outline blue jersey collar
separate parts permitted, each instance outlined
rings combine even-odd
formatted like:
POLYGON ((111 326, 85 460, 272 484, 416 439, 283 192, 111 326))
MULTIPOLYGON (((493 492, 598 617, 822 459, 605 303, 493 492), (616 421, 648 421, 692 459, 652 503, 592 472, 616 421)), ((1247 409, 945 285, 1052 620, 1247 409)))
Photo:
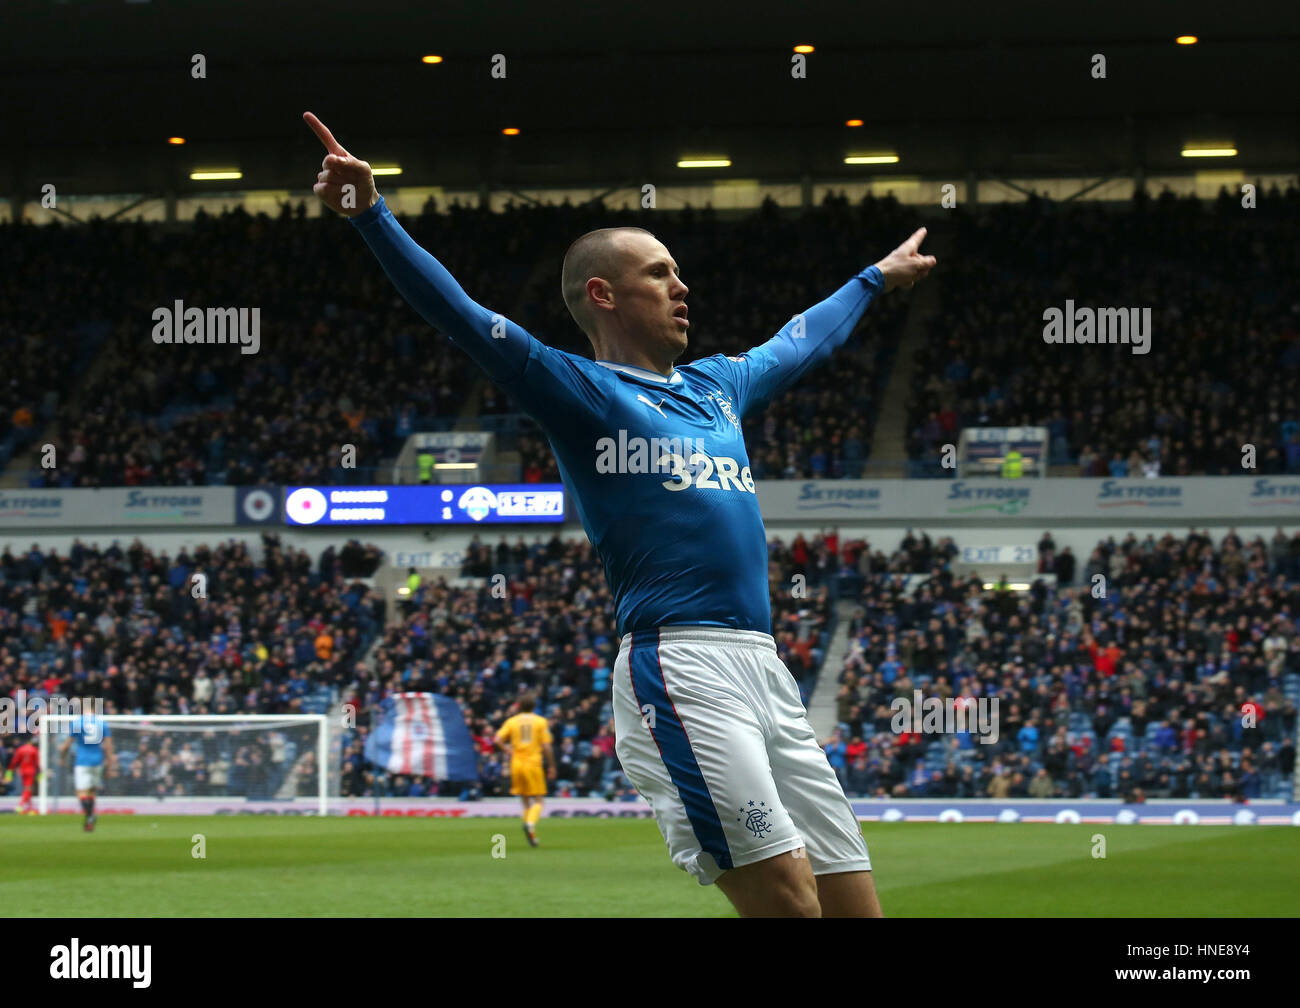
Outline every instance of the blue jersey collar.
POLYGON ((674 384, 679 383, 683 380, 679 371, 675 369, 670 377, 666 377, 655 372, 629 365, 612 362, 597 360, 596 363, 613 370, 629 374, 636 377, 665 384, 674 384))

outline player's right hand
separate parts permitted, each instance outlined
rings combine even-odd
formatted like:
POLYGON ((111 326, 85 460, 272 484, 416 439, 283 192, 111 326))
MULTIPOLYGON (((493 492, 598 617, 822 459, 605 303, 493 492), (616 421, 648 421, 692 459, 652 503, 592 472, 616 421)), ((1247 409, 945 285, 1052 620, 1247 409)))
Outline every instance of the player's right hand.
POLYGON ((925 227, 919 229, 897 248, 875 264, 882 274, 885 281, 885 290, 889 291, 900 287, 911 287, 919 280, 924 279, 936 263, 935 256, 924 255, 919 252, 920 244, 928 232, 925 227))
POLYGON ((379 197, 374 182, 372 169, 368 163, 352 157, 337 141, 327 127, 311 112, 304 112, 303 118, 328 151, 313 190, 325 205, 335 212, 348 217, 354 217, 366 211, 377 202, 379 197))

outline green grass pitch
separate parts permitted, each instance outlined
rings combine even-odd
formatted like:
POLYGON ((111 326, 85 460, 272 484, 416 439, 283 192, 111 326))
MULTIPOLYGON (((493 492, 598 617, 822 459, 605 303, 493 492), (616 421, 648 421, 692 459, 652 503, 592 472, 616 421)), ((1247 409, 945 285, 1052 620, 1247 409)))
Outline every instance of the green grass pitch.
MULTIPOLYGON (((671 865, 656 826, 649 820, 542 820, 539 849, 528 848, 518 819, 468 819, 104 816, 93 834, 82 833, 80 816, 22 817, 0 816, 0 899, 12 914, 55 917, 386 916, 701 916, 735 916, 717 887, 701 887, 671 865), (195 833, 205 837, 206 859, 191 857, 195 833), (493 857, 494 837, 503 836, 505 857, 493 857)), ((1300 905, 1300 828, 1118 825, 867 823, 864 829, 886 915, 926 917, 1293 916, 1300 905), (1105 836, 1106 858, 1093 858, 1093 835, 1105 836)))

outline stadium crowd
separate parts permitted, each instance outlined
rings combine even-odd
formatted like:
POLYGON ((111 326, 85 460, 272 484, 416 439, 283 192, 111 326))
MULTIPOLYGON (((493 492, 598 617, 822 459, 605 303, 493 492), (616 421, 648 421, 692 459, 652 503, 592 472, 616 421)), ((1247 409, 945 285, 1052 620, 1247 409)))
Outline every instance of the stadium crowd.
MULTIPOLYGON (((1082 569, 1082 588, 1065 578, 1053 588, 1041 577, 1022 595, 953 574, 950 551, 910 534, 888 562, 888 572, 869 572, 860 589, 836 701, 838 726, 825 748, 849 794, 862 796, 1025 797, 1116 797, 1139 802, 1147 797, 1256 798, 1290 794, 1300 677, 1300 534, 1278 530, 1272 540, 1245 542, 1231 532, 1216 547, 1204 533, 1107 539, 1096 546, 1082 569), (924 696, 964 703, 997 698, 999 717, 996 741, 969 731, 935 738, 894 729, 895 698, 912 702, 917 688, 924 696), (924 577, 909 593, 905 570, 924 577)), ((1041 574, 1062 571, 1053 539, 1048 534, 1040 544, 1041 574)))
MULTIPOLYGON (((826 743, 826 754, 850 795, 976 797, 1273 797, 1290 792, 1300 680, 1300 533, 1280 530, 1268 542, 1227 535, 1216 545, 1203 533, 1100 541, 1079 570, 1047 532, 1039 544, 1039 573, 1053 574, 1022 595, 953 573, 957 545, 910 532, 890 553, 834 531, 769 540, 769 584, 777 649, 808 698, 825 656, 839 596, 856 604, 835 702, 838 725, 826 743), (931 737, 895 729, 893 700, 927 697, 999 700, 996 740, 970 732, 931 737)), ((556 737, 557 795, 632 798, 615 756, 608 681, 617 651, 611 600, 592 547, 583 540, 474 541, 457 582, 421 583, 401 620, 385 626, 386 603, 364 583, 382 560, 376 548, 355 542, 312 560, 268 535, 257 562, 237 540, 168 555, 140 543, 0 553, 0 695, 103 697, 107 713, 324 713, 331 701, 349 703, 358 717, 341 744, 342 795, 494 795, 508 791, 508 771, 491 739, 520 692, 536 691, 556 737), (383 698, 403 690, 440 692, 460 702, 478 750, 479 781, 448 782, 386 774, 367 764, 364 746, 383 698), (205 598, 195 597, 196 573, 206 574, 205 598)), ((314 745, 296 728, 264 734, 136 735, 130 762, 115 767, 106 790, 130 795, 315 793, 314 745)))
MULTIPOLYGON (((316 691, 349 684, 363 655, 384 624, 386 603, 364 583, 382 561, 377 548, 352 541, 339 550, 329 547, 314 565, 305 552, 282 546, 276 536, 265 535, 259 560, 238 540, 169 553, 150 549, 139 538, 127 546, 74 543, 65 555, 54 550, 0 551, 0 695, 100 699, 107 714, 300 714, 316 691)), ((225 769, 196 758, 218 743, 197 738, 191 747, 147 735, 140 740, 141 763, 120 765, 121 781, 110 776, 105 787, 118 793, 182 794, 188 786, 215 794, 236 786, 269 787, 275 780, 269 768, 289 769, 265 739, 245 738, 234 750, 221 743, 225 769)), ((301 785, 314 793, 314 779, 304 773, 301 785)), ((300 756, 311 762, 315 753, 306 745, 300 756)))
MULTIPOLYGON (((105 714, 324 714, 333 700, 351 705, 357 719, 342 741, 341 793, 346 796, 475 792, 492 796, 508 789, 508 773, 491 741, 520 691, 537 690, 555 733, 559 794, 632 797, 615 758, 607 681, 618 649, 611 602, 595 552, 587 542, 536 537, 533 543, 472 544, 459 586, 440 580, 419 585, 402 622, 385 627, 386 603, 366 582, 382 560, 377 548, 355 542, 325 551, 317 562, 266 534, 260 561, 238 540, 169 554, 135 541, 128 546, 75 543, 65 556, 54 550, 0 553, 0 695, 103 699, 105 714), (442 782, 377 772, 365 760, 365 743, 382 700, 400 691, 436 691, 459 700, 478 747, 482 777, 478 782, 442 782)), ((179 737, 131 729, 130 759, 112 766, 105 783, 107 793, 149 796, 316 793, 315 747, 302 728, 279 726, 263 735, 199 731, 179 737)), ((780 654, 807 692, 813 687, 833 624, 831 593, 800 540, 788 547, 770 543, 774 629, 780 654)), ((0 762, 8 754, 0 736, 0 762)))
MULTIPOLYGON (((371 481, 412 430, 447 426, 459 416, 513 414, 517 407, 460 352, 439 341, 395 292, 361 240, 333 218, 307 217, 300 202, 274 217, 231 209, 176 232, 141 223, 93 221, 83 227, 0 225, 11 269, 0 271, 0 287, 15 310, 0 326, 8 380, 0 392, 0 464, 44 434, 56 448, 57 468, 30 470, 33 486, 181 485, 371 481), (236 346, 155 345, 153 312, 180 299, 187 307, 258 306, 261 320, 259 353, 244 356, 236 346), (356 447, 356 469, 342 469, 344 444, 356 447), (75 288, 84 294, 73 305, 57 292, 75 288)), ((1293 231, 1300 220, 1300 190, 1261 192, 1261 209, 1246 210, 1227 192, 1216 201, 1142 196, 1125 205, 1041 200, 953 209, 945 218, 949 246, 935 288, 941 306, 915 359, 905 430, 913 474, 949 475, 937 463, 939 449, 971 425, 1042 425, 1049 428, 1052 460, 1091 476, 1241 474, 1242 445, 1255 444, 1257 473, 1300 473, 1300 414, 1290 393, 1300 367, 1300 292, 1293 231), (1151 351, 1135 355, 1128 346, 1062 346, 1043 342, 1043 311, 1069 300, 1088 306, 1151 308, 1151 351)), ((687 358, 745 351, 861 269, 874 250, 890 247, 912 228, 914 213, 890 198, 850 201, 829 193, 817 207, 796 216, 768 202, 738 219, 722 219, 711 210, 606 210, 596 205, 514 206, 497 213, 457 206, 403 218, 408 231, 445 263, 475 300, 504 311, 549 344, 587 356, 591 350, 557 297, 559 264, 570 240, 598 226, 644 226, 666 243, 683 269, 694 323, 687 358)), ((856 477, 866 474, 880 399, 911 299, 898 292, 872 306, 832 367, 816 370, 744 425, 756 479, 856 477)), ((533 424, 522 420, 524 435, 499 447, 521 452, 522 479, 558 480, 551 454, 533 424)))
MULTIPOLYGON (((93 221, 83 227, 0 225, 5 245, 26 257, 0 276, 0 288, 16 309, 0 330, 0 347, 12 365, 0 397, 0 464, 42 435, 56 448, 55 466, 29 469, 32 487, 367 482, 413 430, 449 425, 464 412, 488 416, 516 411, 509 397, 483 379, 467 356, 435 336, 394 290, 362 240, 337 219, 307 217, 301 204, 285 204, 277 218, 236 209, 212 216, 203 212, 183 231, 137 222, 93 221), (244 355, 237 345, 154 343, 155 310, 182 307, 257 307, 260 321, 257 353, 244 355), (355 447, 355 468, 344 468, 344 445, 355 447), (70 352, 68 333, 81 333, 78 354, 70 352), (59 291, 81 291, 74 308, 59 291)), ((568 243, 589 229, 620 225, 645 226, 667 243, 682 267, 696 324, 686 360, 717 352, 738 353, 767 339, 796 312, 825 297, 867 264, 864 257, 896 243, 908 228, 908 216, 895 200, 866 199, 858 206, 829 195, 820 207, 796 219, 771 204, 737 221, 720 221, 712 211, 608 211, 596 205, 511 206, 499 214, 454 205, 441 214, 433 202, 402 224, 444 263, 476 301, 505 311, 544 341, 582 355, 592 352, 558 298, 559 266, 568 243)), ((898 294, 874 305, 831 369, 819 369, 747 426, 756 477, 861 475, 870 446, 877 400, 908 299, 898 294)), ((523 479, 558 480, 553 460, 535 427, 524 421, 523 479)))
POLYGON ((1239 195, 1223 190, 1217 200, 1140 195, 1128 205, 1038 200, 951 211, 953 252, 945 258, 936 291, 942 305, 915 360, 908 410, 908 454, 920 471, 950 477, 937 463, 942 444, 955 443, 965 426, 1046 426, 1053 464, 1078 463, 1080 476, 1243 475, 1243 446, 1255 445, 1254 472, 1300 474, 1300 407, 1293 393, 1300 375, 1300 249, 1293 238, 1300 223, 1300 189, 1260 191, 1258 209, 1243 209, 1239 195), (1044 342, 1044 311, 1066 308, 1069 300, 1079 307, 1149 309, 1149 350, 1139 354, 1132 345, 1063 345, 1044 342))

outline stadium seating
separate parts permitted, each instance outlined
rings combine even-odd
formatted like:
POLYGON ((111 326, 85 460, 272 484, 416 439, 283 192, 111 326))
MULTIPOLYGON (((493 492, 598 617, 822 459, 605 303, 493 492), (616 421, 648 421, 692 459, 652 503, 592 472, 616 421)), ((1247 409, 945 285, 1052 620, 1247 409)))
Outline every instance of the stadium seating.
MULTIPOLYGON (((398 415, 413 418, 413 430, 447 429, 461 414, 506 419, 499 448, 520 450, 522 480, 557 480, 553 459, 534 424, 513 414, 517 407, 396 296, 362 241, 341 231, 338 220, 305 217, 302 206, 286 207, 277 218, 235 210, 215 216, 200 213, 191 230, 176 233, 140 223, 97 221, 87 229, 0 226, 0 235, 27 255, 23 268, 0 275, 6 303, 24 305, 0 330, 10 380, 0 397, 0 464, 17 464, 38 435, 58 449, 58 469, 28 467, 29 486, 225 485, 377 481, 379 462, 398 454, 398 415), (153 343, 151 312, 180 294, 199 306, 258 305, 261 317, 260 351, 153 343), (342 444, 357 446, 357 469, 339 469, 342 444), (55 292, 74 288, 82 292, 74 307, 55 292), (219 287, 212 282, 212 260, 224 263, 219 287), (78 333, 76 348, 54 337, 78 333), (308 252, 327 246, 329 257, 308 252)), ((690 357, 740 352, 772 335, 795 312, 823 298, 862 268, 862 248, 889 245, 905 226, 904 213, 893 200, 868 200, 856 208, 832 197, 806 220, 782 217, 771 206, 739 222, 720 223, 707 209, 646 215, 587 206, 514 207, 497 214, 457 207, 404 220, 413 237, 435 253, 477 302, 505 312, 553 346, 589 356, 590 348, 556 297, 560 259, 568 242, 590 229, 621 224, 649 226, 674 249, 685 270, 695 320, 690 357)), ((824 369, 779 400, 749 435, 763 438, 753 465, 768 477, 861 475, 871 443, 875 397, 888 374, 889 352, 906 303, 896 299, 880 303, 832 375, 824 369), (809 433, 801 429, 814 414, 819 424, 809 433)))
MULTIPOLYGON (((483 580, 473 587, 455 587, 442 580, 422 585, 403 623, 384 627, 386 606, 379 594, 353 578, 373 572, 378 552, 355 543, 338 557, 331 547, 316 563, 267 534, 259 563, 237 542, 205 547, 172 557, 135 541, 126 548, 77 545, 67 556, 38 550, 0 553, 0 694, 103 696, 108 713, 165 714, 326 713, 318 688, 358 709, 357 733, 344 735, 343 793, 438 793, 438 782, 376 776, 360 757, 373 709, 388 692, 430 690, 455 697, 462 705, 483 757, 482 793, 499 793, 505 784, 491 756, 490 737, 521 690, 537 690, 559 737, 572 722, 577 756, 571 792, 625 797, 628 790, 613 752, 609 676, 617 649, 611 602, 595 552, 588 543, 537 538, 533 544, 475 544, 467 557, 463 573, 483 580), (190 598, 190 574, 198 568, 208 574, 212 602, 190 598), (486 577, 499 570, 509 577, 509 598, 493 598, 486 577), (327 658, 316 649, 321 630, 333 639, 327 658), (46 618, 25 616, 39 598, 46 618)), ((772 599, 778 651, 808 694, 814 683, 834 620, 829 585, 812 569, 806 598, 791 594, 793 574, 804 571, 778 539, 771 544, 772 599)), ((196 782, 176 749, 151 768, 147 794, 177 794, 196 782)), ((203 763, 219 761, 238 769, 264 742, 207 744, 203 763)), ((130 794, 143 786, 132 775, 137 754, 143 759, 161 743, 144 741, 140 750, 125 749, 118 783, 130 794)), ((276 792, 286 763, 258 757, 259 765, 282 769, 256 782, 263 793, 276 792)), ((210 767, 202 789, 215 791, 210 767)), ((242 783, 231 768, 230 790, 242 783)))
MULTIPOLYGON (((501 448, 521 451, 521 479, 552 480, 559 476, 539 430, 393 294, 362 241, 338 241, 340 223, 287 205, 278 218, 235 211, 198 217, 191 232, 166 232, 149 224, 97 221, 85 228, 0 226, 21 267, 0 272, 0 290, 16 309, 0 326, 9 382, 0 392, 0 466, 25 464, 24 453, 38 436, 59 448, 58 469, 27 469, 31 486, 175 485, 375 481, 380 461, 398 453, 398 415, 413 418, 413 429, 446 429, 461 415, 504 420, 501 448), (259 305, 263 332, 258 354, 152 343, 150 312, 179 291, 196 305, 259 305), (358 447, 358 469, 339 469, 342 444, 358 447), (226 264, 217 289, 207 264, 214 257, 226 264), (75 287, 84 294, 73 303, 55 293, 75 287), (330 257, 308 254, 328 244, 330 257), (200 241, 206 255, 187 254, 200 241)), ((1292 394, 1300 367, 1300 299, 1292 238, 1300 221, 1300 190, 1269 193, 1270 211, 1248 229, 1225 226, 1237 203, 1163 197, 1116 206, 1038 200, 950 212, 950 249, 934 284, 940 307, 914 363, 906 421, 910 474, 951 476, 934 459, 968 425, 1048 426, 1054 465, 1078 464, 1081 475, 1137 475, 1154 462, 1162 475, 1240 472, 1240 444, 1257 443, 1261 473, 1300 473, 1300 415, 1292 394), (1042 309, 1087 290, 1098 305, 1149 307, 1160 290, 1152 354, 1135 357, 1127 347, 1061 349, 1042 342, 1042 309)), ((595 227, 629 224, 653 229, 682 264, 694 321, 688 358, 747 350, 864 266, 863 249, 889 246, 914 222, 895 200, 830 196, 802 218, 780 213, 771 203, 738 220, 722 221, 710 211, 610 212, 595 206, 512 207, 498 214, 459 207, 405 219, 407 228, 449 267, 476 301, 505 312, 552 345, 586 355, 591 351, 557 297, 558 265, 569 240, 595 227)), ((878 411, 909 302, 893 296, 875 304, 832 368, 816 370, 744 425, 756 479, 867 476, 878 411)))
MULTIPOLYGON (((129 223, 94 222, 86 228, 1 226, 15 266, 0 273, 10 312, 0 325, 8 381, 0 388, 0 468, 46 437, 60 449, 58 469, 29 471, 31 485, 106 486, 370 481, 400 442, 399 417, 429 430, 475 414, 520 453, 522 480, 558 479, 549 446, 504 394, 466 375, 473 366, 397 299, 361 241, 339 241, 339 222, 288 208, 278 217, 201 213, 189 234, 129 223), (146 333, 160 278, 193 303, 261 305, 264 337, 258 355, 154 344, 146 333), (226 265, 218 288, 206 259, 187 255, 197 239, 226 265), (357 471, 338 469, 337 446, 355 443, 363 460, 357 471)), ((1300 662, 1294 623, 1264 620, 1249 640, 1199 615, 1175 649, 1153 636, 1124 643, 1123 669, 1106 683, 1077 635, 1048 657, 1039 633, 1050 613, 1073 627, 1099 619, 1103 644, 1114 638, 1130 585, 1146 581, 1170 607, 1196 601, 1204 547, 1232 619, 1257 620, 1282 595, 1300 612, 1300 536, 1247 543, 1166 536, 1104 541, 1077 562, 1051 552, 1041 570, 1062 580, 1039 608, 1021 599, 1019 632, 991 640, 1007 618, 976 584, 952 576, 953 543, 906 542, 891 554, 821 537, 768 543, 774 636, 806 699, 819 677, 842 597, 858 603, 842 683, 843 737, 867 742, 865 793, 987 793, 996 761, 1019 790, 1047 763, 1060 793, 1093 793, 1095 780, 1155 793, 1289 795, 1300 662), (952 693, 973 682, 1002 699, 1009 729, 998 744, 897 751, 877 712, 893 696, 880 671, 891 635, 909 688, 952 693), (901 573, 935 574, 932 598, 893 590, 901 573), (1115 589, 1101 604, 1071 586, 1101 571, 1115 589), (1249 697, 1267 712, 1259 728, 1244 730, 1232 713, 1249 697), (1252 565, 1268 579, 1227 581, 1252 565), (789 590, 796 574, 808 578, 806 598, 789 590)), ((1248 231, 1223 226, 1236 203, 1159 198, 1121 206, 1028 202, 954 212, 936 316, 917 362, 907 421, 909 454, 920 464, 969 424, 1045 424, 1056 464, 1079 463, 1082 475, 1120 475, 1156 458, 1162 474, 1239 472, 1240 443, 1260 444, 1260 472, 1300 472, 1300 421, 1295 396, 1300 344, 1294 238, 1300 192, 1270 193, 1271 213, 1248 231), (1147 305, 1158 288, 1164 304, 1151 357, 1100 347, 1082 364, 1041 342, 1041 308, 1088 289, 1099 303, 1147 305)), ((462 700, 482 741, 521 687, 540 688, 547 715, 576 722, 572 791, 622 795, 617 761, 592 745, 610 725, 608 679, 616 642, 608 592, 591 547, 558 541, 471 550, 465 576, 509 575, 510 599, 445 584, 426 585, 401 625, 386 628, 382 602, 329 559, 320 565, 270 539, 260 564, 227 544, 173 559, 142 544, 4 556, 0 585, 0 689, 103 690, 120 711, 290 712, 313 703, 305 687, 329 687, 365 706, 395 688, 433 688, 462 700), (219 607, 189 601, 181 588, 195 565, 242 588, 219 607), (308 634, 329 625, 338 644, 327 662, 314 657, 308 634), (149 644, 154 629, 174 635, 181 658, 161 658, 149 644), (194 701, 194 678, 205 665, 215 686, 210 701, 194 701), (289 621, 266 623, 265 612, 288 608, 289 621), (294 593, 301 574, 317 595, 294 593)), ((895 200, 829 198, 802 219, 764 208, 725 222, 711 212, 609 213, 596 206, 513 207, 498 215, 459 207, 404 222, 481 303, 503 309, 545 341, 575 352, 588 351, 556 296, 559 258, 573 236, 611 223, 648 226, 673 249, 692 292, 692 356, 745 350, 862 267, 863 249, 888 246, 910 223, 895 200)), ((831 369, 816 371, 744 426, 757 479, 864 476, 881 398, 909 302, 882 300, 831 369)), ((345 752, 345 788, 431 789, 432 783, 369 779, 351 738, 345 752)), ((503 785, 483 744, 486 793, 503 785)))
MULTIPOLYGON (((1300 533, 1269 545, 1258 539, 1244 547, 1263 559, 1265 578, 1235 583, 1224 599, 1224 625, 1206 615, 1207 597, 1193 590, 1205 560, 1203 536, 1099 542, 1093 563, 1108 563, 1116 550, 1134 563, 1106 600, 1067 585, 1048 591, 1044 608, 1036 613, 1030 598, 993 605, 977 579, 954 579, 944 559, 914 572, 932 574, 929 600, 919 588, 911 599, 885 591, 889 574, 869 574, 856 596, 858 612, 849 629, 854 644, 838 676, 840 734, 865 740, 869 748, 858 774, 846 773, 846 787, 862 795, 982 797, 989 793, 996 763, 1021 776, 1010 795, 1027 796, 1025 785, 1041 766, 1049 765, 1053 795, 1107 797, 1096 788, 1097 767, 1107 770, 1111 792, 1122 797, 1141 791, 1148 797, 1292 797, 1297 707, 1300 703, 1300 628, 1282 613, 1299 611, 1300 585, 1295 575, 1300 533), (952 755, 948 744, 934 741, 916 751, 883 727, 880 715, 894 697, 921 687, 927 695, 956 696, 966 686, 1000 701, 1002 728, 998 742, 957 751, 938 780, 915 786, 906 764, 923 753, 927 767, 952 755), (1192 613, 1179 648, 1167 648, 1156 633, 1124 641, 1121 663, 1112 679, 1100 674, 1079 631, 1098 622, 1109 640, 1132 615, 1123 600, 1125 588, 1140 581, 1169 613, 1186 603, 1192 613), (1064 615, 1069 629, 1054 653, 1036 645, 1047 638, 1046 619, 1064 615), (1027 747, 1018 736, 1023 711, 1032 711, 1044 727, 1027 747), (897 637, 898 679, 885 680, 886 640, 897 637), (1242 615, 1262 632, 1239 640, 1224 631, 1242 615), (1243 727, 1241 709, 1247 699, 1258 703, 1264 714, 1257 727, 1243 727), (1263 641, 1276 635, 1284 643, 1265 667, 1263 641), (939 646, 927 649, 919 632, 923 629, 939 646), (969 634, 972 619, 985 630, 978 638, 969 634), (1007 632, 1011 614, 1020 622, 1015 633, 1007 632), (973 780, 962 777, 966 765, 976 768, 973 780), (1168 562, 1172 577, 1155 579, 1168 562), (1277 601, 1264 603, 1266 586, 1277 601)), ((1210 561, 1216 575, 1240 542, 1221 542, 1210 561)), ((888 560, 891 572, 908 568, 916 552, 900 549, 888 560)), ((845 544, 870 556, 862 542, 845 544)))
POLYGON ((1241 445, 1252 442, 1258 449, 1258 473, 1300 473, 1300 408, 1293 393, 1300 370, 1300 272, 1295 267, 1295 233, 1300 221, 1300 190, 1270 191, 1270 213, 1237 227, 1243 208, 1226 190, 1217 201, 1142 196, 1131 204, 1059 203, 1038 199, 952 213, 954 244, 935 289, 942 304, 917 359, 908 409, 908 454, 928 476, 953 476, 935 464, 941 444, 954 443, 966 426, 1042 425, 1049 429, 1053 465, 1078 464, 1082 476, 1142 476, 1144 463, 1158 463, 1159 475, 1241 474, 1241 445), (1129 346, 1057 346, 1043 341, 1043 311, 1068 299, 1092 306, 1153 308, 1151 352, 1135 356, 1129 346))

